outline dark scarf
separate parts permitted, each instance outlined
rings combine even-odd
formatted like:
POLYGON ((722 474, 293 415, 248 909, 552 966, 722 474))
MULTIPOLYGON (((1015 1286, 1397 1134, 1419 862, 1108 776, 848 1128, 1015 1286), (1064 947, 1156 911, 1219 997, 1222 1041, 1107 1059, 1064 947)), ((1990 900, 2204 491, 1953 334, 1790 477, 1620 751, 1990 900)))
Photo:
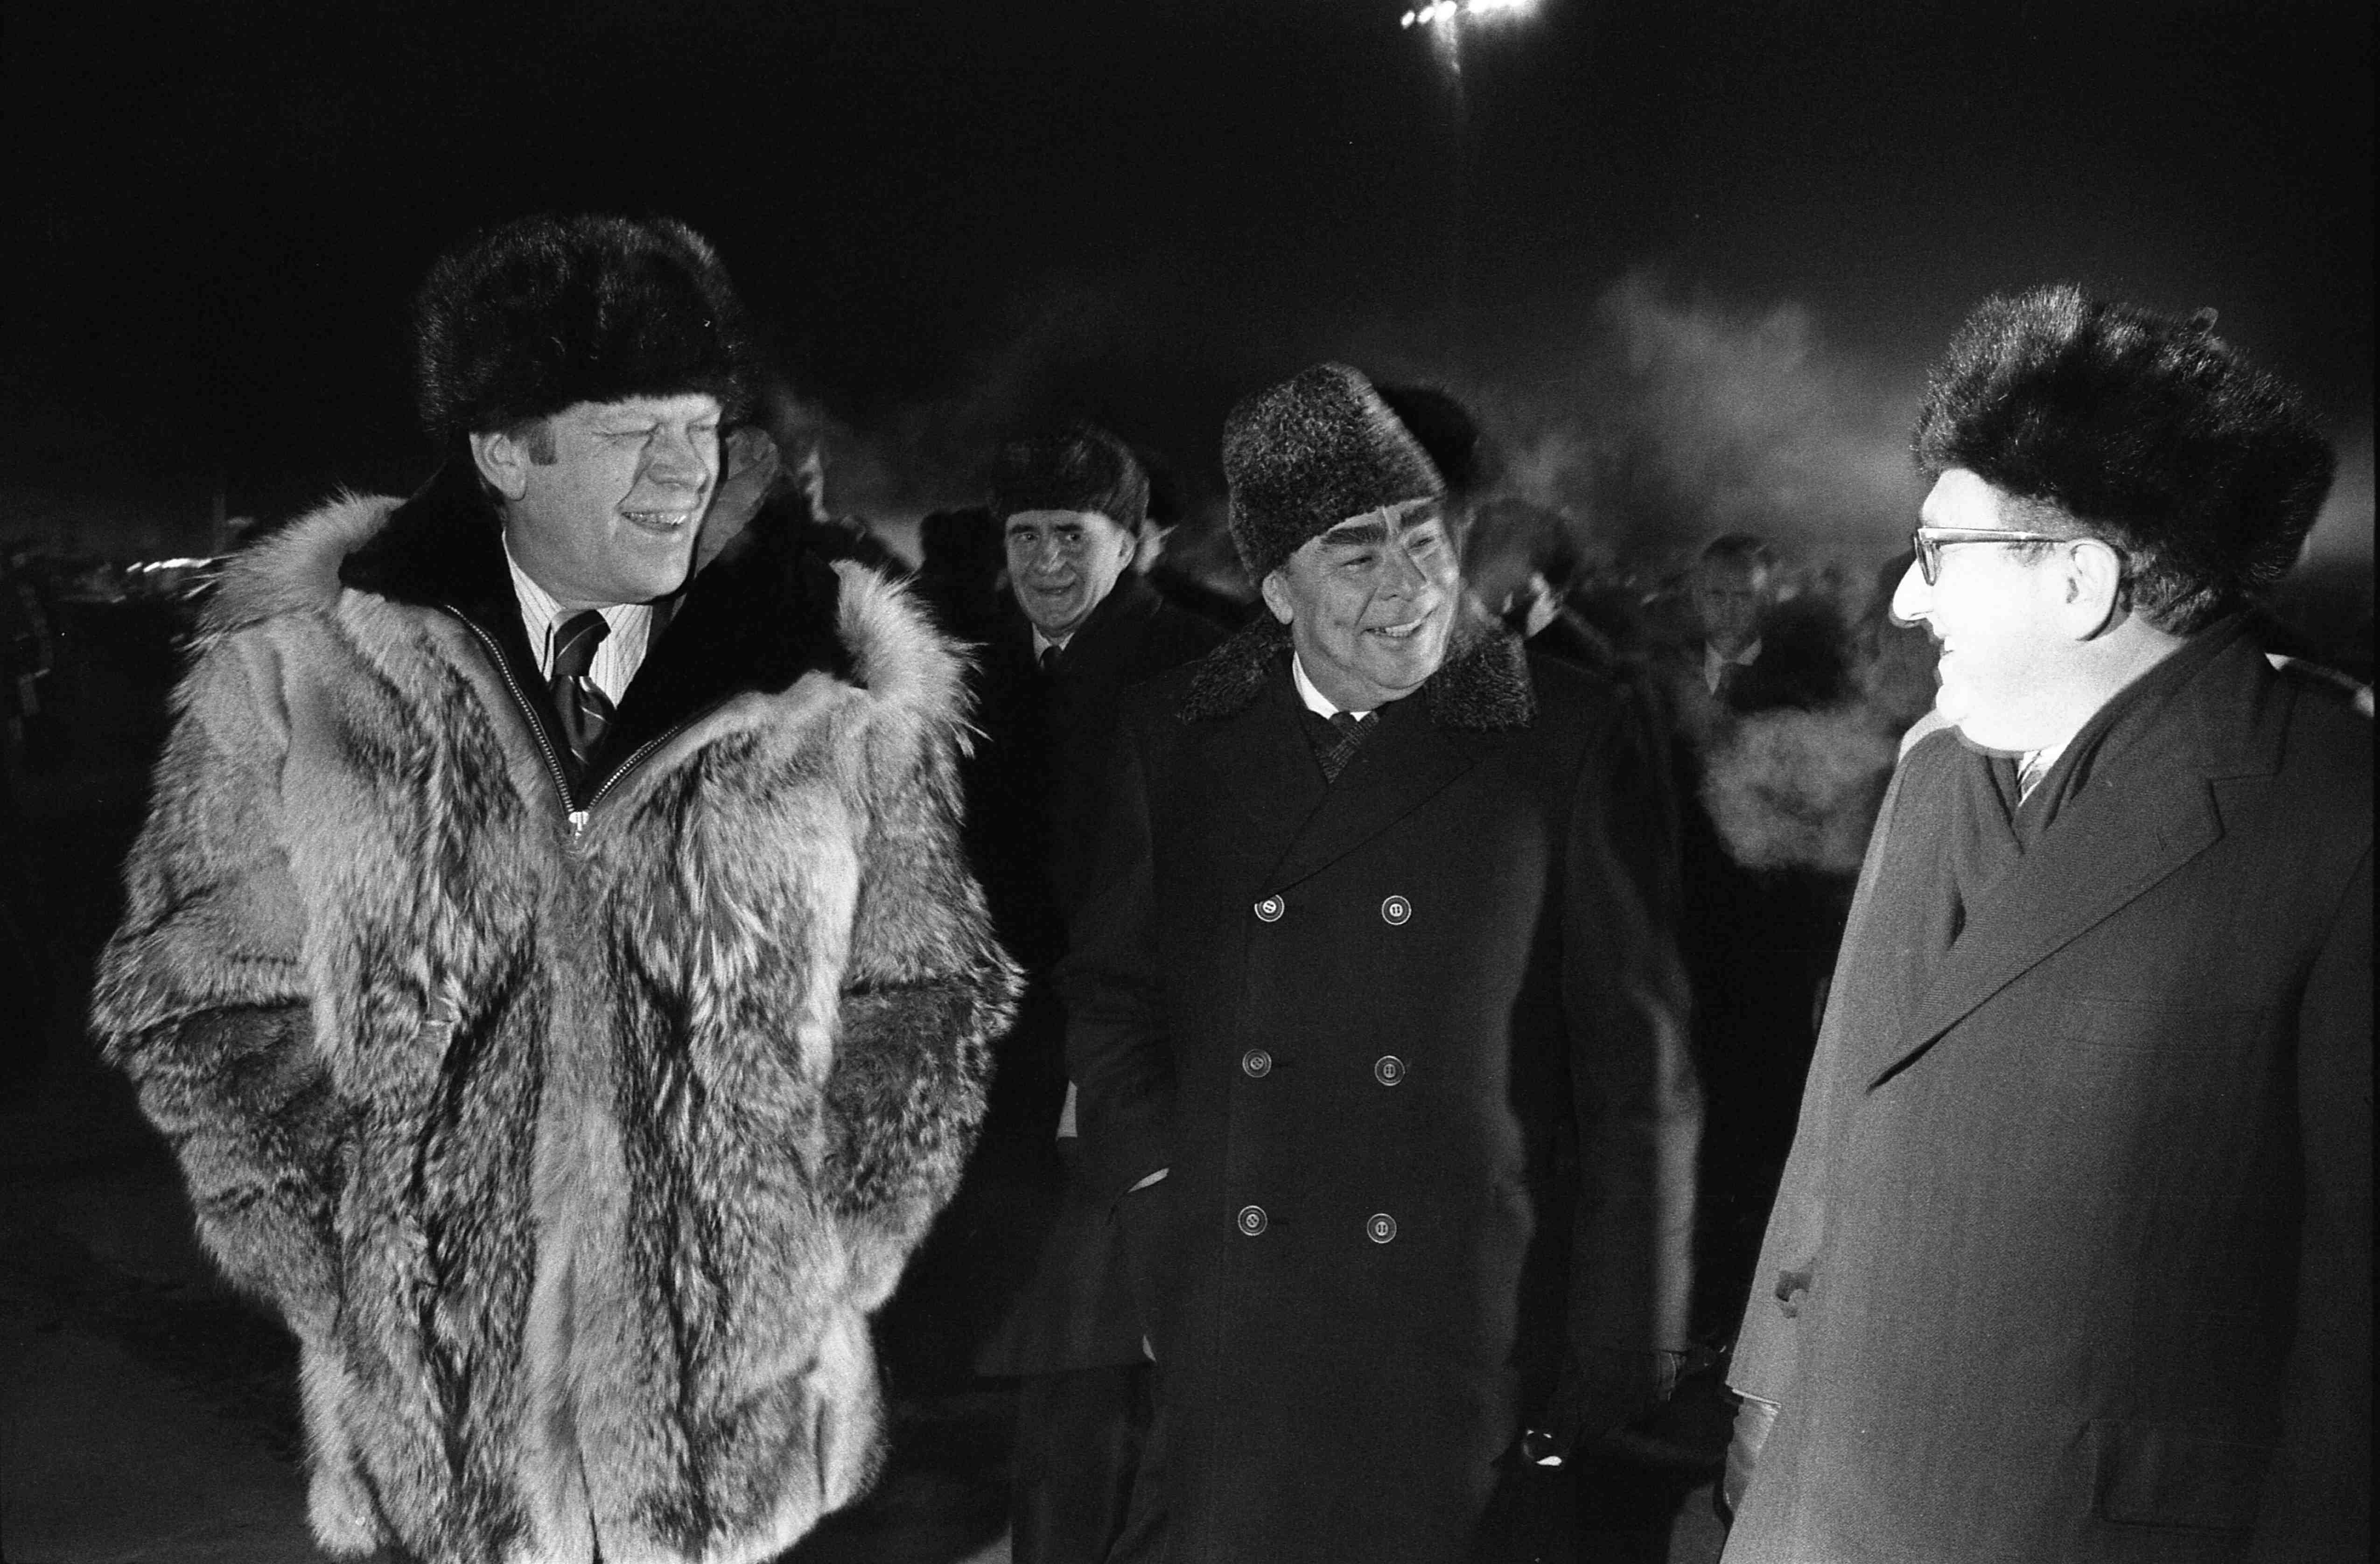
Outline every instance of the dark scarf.
POLYGON ((2078 807, 2122 807, 2119 793, 2141 780, 2129 775, 2125 759, 2161 721, 2176 696, 2243 632, 2240 621, 2228 620, 2203 632, 2117 694, 2080 730, 2033 793, 2019 805, 2016 765, 2007 757, 1975 748, 1949 732, 1929 736, 1911 752, 1888 825, 1890 840, 1838 963, 1839 1001, 1860 1036, 1874 1036, 1873 1027, 1897 1028, 1923 999, 1938 965, 1964 929, 1968 909, 2028 853, 2053 846, 2057 820, 2078 807))

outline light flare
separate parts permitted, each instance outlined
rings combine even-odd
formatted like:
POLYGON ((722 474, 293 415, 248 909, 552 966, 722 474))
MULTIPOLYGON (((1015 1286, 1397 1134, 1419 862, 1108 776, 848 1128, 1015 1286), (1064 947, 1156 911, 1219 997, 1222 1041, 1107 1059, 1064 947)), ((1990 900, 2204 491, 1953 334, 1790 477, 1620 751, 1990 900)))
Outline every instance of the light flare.
POLYGON ((1402 13, 1400 26, 1405 29, 1450 24, 1500 16, 1522 16, 1535 9, 1536 0, 1429 0, 1425 4, 1402 13))

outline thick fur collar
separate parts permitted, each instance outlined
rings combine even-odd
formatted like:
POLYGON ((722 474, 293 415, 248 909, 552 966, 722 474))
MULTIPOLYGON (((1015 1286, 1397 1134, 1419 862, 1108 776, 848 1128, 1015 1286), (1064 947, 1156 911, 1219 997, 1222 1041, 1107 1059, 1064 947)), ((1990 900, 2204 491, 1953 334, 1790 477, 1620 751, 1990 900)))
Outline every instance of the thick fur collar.
MULTIPOLYGON (((742 694, 783 692, 808 672, 921 700, 937 718, 964 712, 964 661, 937 635, 901 587, 867 567, 833 566, 804 547, 790 529, 753 525, 730 540, 664 608, 666 627, 632 686, 594 764, 593 780, 646 742, 742 694)), ((238 557, 225 572, 201 622, 201 641, 285 614, 329 613, 347 588, 403 604, 454 612, 486 631, 524 687, 537 688, 536 660, 522 630, 496 519, 467 472, 451 464, 409 501, 344 494, 238 557)))
MULTIPOLYGON (((1446 661, 1423 687, 1432 719, 1440 727, 1477 731, 1526 728, 1536 721, 1536 702, 1522 641, 1500 625, 1468 615, 1458 621, 1446 661)), ((1292 648, 1289 628, 1266 615, 1230 638, 1196 664, 1180 713, 1185 721, 1208 721, 1233 715, 1258 697, 1277 661, 1292 648)))
POLYGON ((315 510, 234 556, 219 578, 201 612, 199 628, 203 638, 222 636, 281 615, 330 612, 342 590, 341 568, 347 558, 381 531, 403 503, 395 498, 342 491, 315 510))

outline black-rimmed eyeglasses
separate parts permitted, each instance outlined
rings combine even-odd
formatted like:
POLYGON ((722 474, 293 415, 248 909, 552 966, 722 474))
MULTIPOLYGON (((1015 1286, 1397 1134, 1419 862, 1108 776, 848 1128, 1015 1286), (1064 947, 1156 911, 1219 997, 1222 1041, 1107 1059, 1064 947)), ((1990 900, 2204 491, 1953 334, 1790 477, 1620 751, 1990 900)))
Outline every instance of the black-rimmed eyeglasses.
POLYGON ((1939 573, 1939 552, 1944 546, 1965 543, 2027 544, 2069 542, 2074 540, 2052 534, 1985 528, 1937 527, 1920 526, 1912 530, 1912 544, 1924 582, 1930 586, 1936 583, 1939 573))

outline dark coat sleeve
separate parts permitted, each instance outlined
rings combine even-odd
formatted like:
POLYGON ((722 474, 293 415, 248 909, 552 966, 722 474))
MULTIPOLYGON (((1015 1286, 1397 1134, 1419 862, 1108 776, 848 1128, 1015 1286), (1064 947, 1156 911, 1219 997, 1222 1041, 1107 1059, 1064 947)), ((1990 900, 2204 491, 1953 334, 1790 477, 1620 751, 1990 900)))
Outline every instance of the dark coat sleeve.
POLYGON ((1057 970, 1059 988, 1068 1012, 1067 1063, 1078 1089, 1077 1118, 1090 1187, 1103 1200, 1122 1194, 1172 1161, 1176 1083, 1165 1023, 1154 916, 1154 861, 1148 764, 1138 723, 1129 710, 1118 735, 1118 761, 1091 882, 1075 926, 1072 951, 1057 970))
POLYGON ((2268 1477, 2252 1558, 2275 1561, 2363 1560, 2371 1557, 2373 1257, 2373 871, 2368 850, 2347 891, 2308 979, 2299 1012, 2297 1042, 2298 1103, 2304 1172, 2296 1327, 2286 1375, 2281 1442, 2268 1477))
POLYGON ((276 1305, 294 1327, 327 1328, 335 1304, 331 1229, 337 1197, 338 1146, 349 1118, 315 1046, 301 952, 306 924, 289 864, 276 781, 288 739, 274 660, 260 642, 219 641, 197 663, 176 696, 181 713, 156 769, 150 816, 126 866, 126 915, 99 961, 91 1023, 107 1059, 129 1073, 145 1110, 180 1158, 202 1243, 235 1283, 276 1305))
POLYGON ((856 1295, 866 1309, 888 1298, 906 1259, 956 1186, 983 1113, 992 1043, 1013 1015, 1022 979, 995 941, 981 892, 968 872, 960 839, 954 735, 944 731, 920 740, 882 735, 871 760, 858 907, 841 1001, 839 1040, 825 1092, 830 1141, 822 1184, 851 1247, 856 1295))
POLYGON ((1695 1160, 1702 1106, 1688 1046, 1688 988, 1674 939, 1678 873, 1663 762, 1627 700, 1614 701, 1579 781, 1566 855, 1563 981, 1580 1140, 1582 1182, 1573 1251, 1570 1332, 1572 1349, 1685 1350, 1695 1160))

